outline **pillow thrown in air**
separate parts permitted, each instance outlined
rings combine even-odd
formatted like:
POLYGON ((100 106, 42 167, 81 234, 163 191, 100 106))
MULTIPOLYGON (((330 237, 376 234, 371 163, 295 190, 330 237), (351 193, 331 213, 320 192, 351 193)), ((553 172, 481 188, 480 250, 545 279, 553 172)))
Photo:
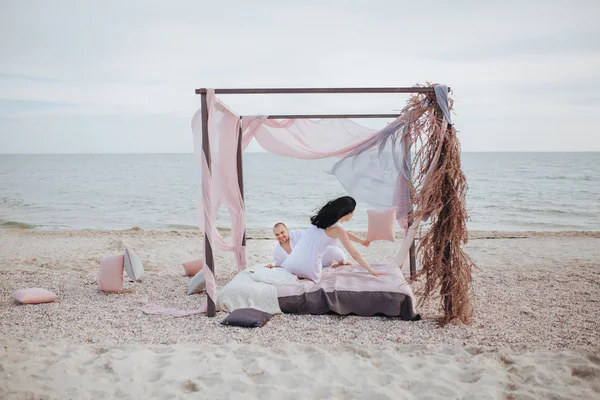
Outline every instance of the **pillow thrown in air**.
POLYGON ((244 327, 261 327, 267 323, 270 319, 271 315, 265 312, 252 308, 245 308, 241 309, 237 309, 230 313, 220 324, 227 325, 237 326, 244 327))
POLYGON ((142 279, 144 275, 144 268, 140 258, 132 249, 126 248, 124 258, 124 266, 128 276, 131 280, 138 281, 142 279))
POLYGON ((206 283, 204 274, 204 270, 201 270, 189 281, 187 294, 190 295, 199 293, 206 289, 206 283))
POLYGON ((124 259, 124 255, 117 255, 113 256, 104 256, 100 258, 100 265, 98 279, 97 281, 99 289, 106 292, 118 292, 122 290, 123 286, 123 279, 124 259))
POLYGON ((367 241, 383 240, 393 242, 395 241, 395 233, 396 211, 395 207, 382 210, 368 210, 368 224, 367 241))
POLYGON ((54 293, 42 288, 28 288, 15 291, 11 296, 21 304, 34 304, 47 303, 56 301, 57 297, 54 293))
POLYGON ((193 260, 185 262, 181 264, 183 266, 184 270, 186 276, 194 276, 201 270, 203 266, 201 258, 197 260, 193 260))

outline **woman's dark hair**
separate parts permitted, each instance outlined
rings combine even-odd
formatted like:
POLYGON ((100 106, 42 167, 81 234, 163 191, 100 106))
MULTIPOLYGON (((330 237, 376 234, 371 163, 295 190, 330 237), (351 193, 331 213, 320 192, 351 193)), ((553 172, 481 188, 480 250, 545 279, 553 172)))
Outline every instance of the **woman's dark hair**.
POLYGON ((319 228, 324 229, 331 227, 342 217, 354 211, 357 202, 350 196, 344 196, 330 201, 326 204, 314 215, 310 218, 311 224, 319 228))

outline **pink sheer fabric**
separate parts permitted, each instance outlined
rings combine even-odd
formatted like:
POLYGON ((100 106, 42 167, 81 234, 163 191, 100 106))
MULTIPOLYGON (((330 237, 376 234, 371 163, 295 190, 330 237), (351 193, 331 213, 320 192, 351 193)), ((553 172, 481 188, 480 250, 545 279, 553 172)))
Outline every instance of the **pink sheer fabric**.
MULTIPOLYGON (((245 208, 238 182, 237 165, 237 151, 240 121, 238 116, 217 100, 214 94, 214 90, 209 90, 207 95, 208 115, 208 133, 210 148, 210 168, 202 147, 202 109, 198 110, 195 114, 192 121, 192 128, 195 152, 202 171, 202 196, 199 206, 198 220, 200 228, 213 249, 235 252, 235 258, 238 271, 245 269, 247 265, 245 246, 241 246, 245 228, 245 208), (216 229, 216 217, 220 208, 224 203, 227 207, 232 221, 231 243, 226 242, 216 229)), ((207 294, 214 301, 216 297, 216 284, 214 275, 209 268, 204 268, 207 294)), ((205 254, 203 259, 204 265, 208 265, 205 254)))
POLYGON ((301 159, 316 159, 332 157, 341 157, 346 155, 374 137, 379 131, 364 127, 350 120, 338 119, 330 119, 310 120, 306 119, 284 120, 271 120, 264 117, 242 117, 242 126, 244 134, 243 141, 247 145, 252 139, 256 139, 259 144, 268 152, 278 155, 301 159))
POLYGON ((198 314, 207 313, 207 308, 205 304, 198 309, 194 310, 182 310, 174 308, 168 308, 160 306, 155 304, 149 303, 144 306, 139 308, 143 313, 150 315, 171 315, 175 317, 184 317, 193 315, 198 314))

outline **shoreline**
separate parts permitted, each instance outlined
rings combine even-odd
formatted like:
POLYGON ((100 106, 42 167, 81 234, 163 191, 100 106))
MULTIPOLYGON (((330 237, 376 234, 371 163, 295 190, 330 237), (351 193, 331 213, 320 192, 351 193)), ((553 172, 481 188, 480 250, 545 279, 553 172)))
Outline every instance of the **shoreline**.
MULTIPOLYGON (((5 232, 21 232, 39 234, 60 234, 64 233, 71 234, 79 233, 86 234, 101 234, 130 233, 163 234, 167 233, 174 234, 189 234, 203 236, 199 229, 146 229, 136 226, 130 228, 118 229, 103 229, 87 228, 75 229, 71 228, 59 229, 48 229, 28 228, 9 226, 0 227, 0 233, 5 232)), ((585 237, 596 237, 600 238, 600 229, 598 230, 469 230, 469 239, 517 238, 554 237, 563 236, 576 237, 580 236, 585 237)), ((268 228, 262 228, 260 229, 247 229, 245 234, 255 236, 254 239, 267 239, 272 238, 272 231, 268 228)), ((231 228, 217 228, 217 231, 226 236, 231 234, 231 228)), ((403 239, 403 233, 401 229, 397 228, 395 236, 396 239, 403 239)), ((367 231, 366 229, 357 230, 351 229, 347 229, 352 232, 366 235, 367 231)), ((306 228, 291 227, 288 229, 304 229, 306 228)))
MULTIPOLYGON (((174 224, 159 228, 144 228, 139 226, 123 227, 119 228, 115 227, 91 228, 56 225, 42 225, 16 221, 8 220, 0 218, 0 231, 7 230, 13 230, 40 231, 44 232, 49 231, 71 231, 76 232, 83 231, 87 232, 114 231, 140 231, 163 232, 199 232, 199 228, 195 225, 184 225, 174 224)), ((600 225, 595 229, 573 228, 558 227, 545 229, 505 228, 467 228, 470 234, 480 235, 481 233, 510 234, 514 235, 523 234, 529 235, 536 233, 541 233, 558 234, 566 232, 579 233, 589 233, 600 232, 600 225)), ((247 232, 271 232, 270 226, 265 228, 247 228, 247 232)), ((230 227, 217 227, 216 229, 222 234, 228 234, 232 231, 230 227)), ((307 224, 300 226, 289 224, 289 229, 306 229, 311 225, 307 224)), ((367 229, 366 224, 359 229, 354 229, 347 227, 349 231, 366 233, 367 229)), ((402 230, 399 226, 395 226, 396 232, 396 237, 402 237, 402 230)), ((428 229, 422 223, 421 230, 428 229)))

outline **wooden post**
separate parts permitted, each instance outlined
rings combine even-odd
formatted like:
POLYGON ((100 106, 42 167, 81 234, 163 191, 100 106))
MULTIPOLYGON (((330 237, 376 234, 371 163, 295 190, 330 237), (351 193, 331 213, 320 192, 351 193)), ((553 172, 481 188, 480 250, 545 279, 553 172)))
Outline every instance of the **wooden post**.
MULTIPOLYGON (((238 182, 241 195, 242 199, 242 205, 245 210, 244 190, 243 175, 243 165, 242 154, 243 150, 242 145, 242 132, 243 134, 242 125, 242 117, 240 117, 240 122, 238 134, 237 155, 237 168, 238 182)), ((246 246, 246 230, 245 228, 242 240, 242 246, 246 246)))
POLYGON ((409 252, 410 268, 410 278, 413 279, 416 277, 416 254, 415 239, 413 239, 409 252))
MULTIPOLYGON (((449 321, 453 316, 453 300, 447 272, 443 273, 440 293, 443 298, 444 308, 444 314, 447 321, 449 321)), ((445 243, 442 261, 443 266, 445 266, 447 271, 450 263, 451 249, 449 240, 445 243)), ((450 214, 450 211, 446 205, 444 205, 440 214, 440 219, 446 222, 450 214)), ((442 188, 443 193, 447 193, 452 184, 446 175, 442 188)), ((445 157, 443 153, 439 160, 445 157)), ((446 200, 444 198, 444 204, 447 204, 446 200)))
MULTIPOLYGON (((202 120, 202 145, 203 153, 207 163, 209 174, 211 171, 211 161, 210 144, 208 128, 208 112, 207 97, 206 93, 202 93, 201 96, 202 120)), ((204 240, 205 248, 204 248, 206 263, 205 267, 209 268, 216 280, 215 274, 213 250, 209 238, 209 227, 207 221, 205 221, 205 227, 204 240)), ((208 317, 212 317, 216 316, 216 308, 214 302, 207 293, 207 313, 208 317)))
MULTIPOLYGON (((408 183, 410 184, 412 179, 411 174, 411 154, 410 139, 407 135, 403 140, 404 151, 403 160, 403 167, 408 173, 408 183)), ((415 240, 413 239, 411 246, 409 250, 409 256, 410 278, 413 279, 416 277, 416 255, 415 240)), ((409 199, 408 220, 408 225, 409 227, 413 224, 412 211, 412 205, 409 192, 408 199, 409 199)))
MULTIPOLYGON (((450 240, 446 240, 446 242, 442 259, 442 264, 446 269, 442 277, 441 288, 440 292, 443 298, 445 319, 449 322, 454 316, 452 290, 449 280, 448 273, 452 267, 450 264, 451 256, 451 244, 450 240)), ((441 189, 442 193, 442 201, 444 205, 441 211, 439 218, 446 224, 450 216, 450 210, 448 206, 448 200, 446 194, 451 192, 453 187, 453 180, 446 174, 445 174, 441 189)), ((439 168, 443 165, 446 154, 446 143, 448 143, 451 132, 452 131, 448 130, 445 137, 437 167, 439 168)), ((438 119, 440 126, 444 123, 441 110, 440 111, 438 106, 438 119)))
MULTIPOLYGON (((444 306, 444 311, 445 317, 449 320, 453 315, 453 301, 452 296, 450 292, 451 290, 450 286, 448 282, 448 277, 446 273, 444 273, 442 278, 441 291, 441 295, 443 296, 444 306)), ((448 265, 450 258, 450 242, 448 242, 444 249, 444 254, 442 263, 445 265, 448 265)))

